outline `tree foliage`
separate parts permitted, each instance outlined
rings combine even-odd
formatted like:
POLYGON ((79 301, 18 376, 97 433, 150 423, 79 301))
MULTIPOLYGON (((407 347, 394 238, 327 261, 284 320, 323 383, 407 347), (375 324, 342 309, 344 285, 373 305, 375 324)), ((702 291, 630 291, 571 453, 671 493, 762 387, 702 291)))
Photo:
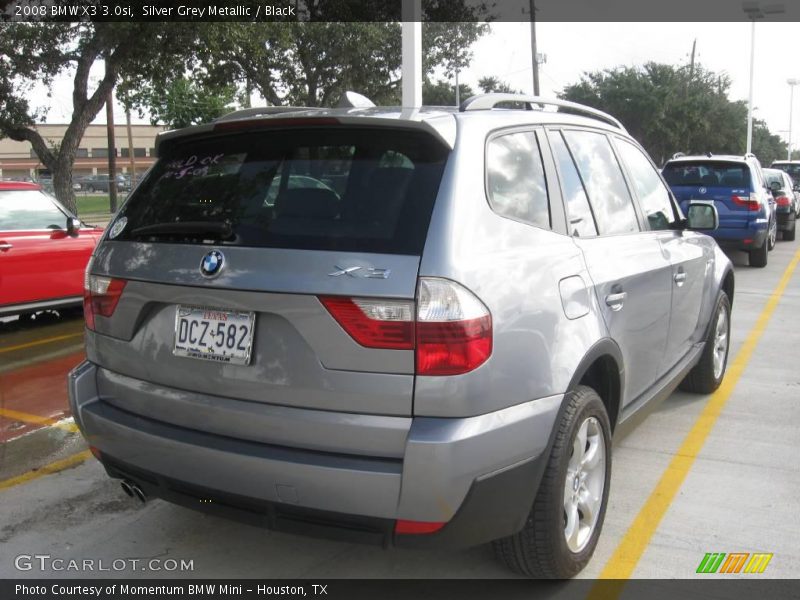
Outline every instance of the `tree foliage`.
MULTIPOLYGON (((218 82, 237 82, 240 86, 253 88, 272 105, 334 106, 345 91, 352 90, 364 94, 378 104, 399 104, 401 84, 401 26, 398 22, 380 23, 344 23, 299 22, 275 24, 232 23, 219 24, 209 33, 208 42, 202 51, 202 62, 210 77, 218 82)), ((423 23, 423 72, 427 76, 440 67, 448 77, 457 69, 464 69, 472 61, 471 45, 488 31, 487 25, 473 22, 455 23, 423 23)))
MULTIPOLYGON (((743 154, 745 150, 747 106, 745 102, 729 100, 730 79, 727 75, 715 73, 697 65, 692 69, 685 66, 675 66, 651 62, 639 67, 625 67, 584 74, 580 82, 566 87, 560 96, 565 99, 588 105, 610 113, 619 119, 633 136, 643 145, 657 163, 661 164, 677 151, 689 154, 712 152, 716 154, 743 154)), ((784 157, 787 149, 777 136, 770 133, 764 122, 754 121, 753 152, 767 165, 782 148, 784 157)))
POLYGON ((0 27, 0 137, 29 142, 42 163, 52 172, 56 195, 69 209, 76 209, 71 177, 76 151, 86 129, 102 108, 118 81, 123 78, 133 87, 139 86, 158 72, 163 80, 167 73, 184 72, 191 63, 192 48, 196 46, 196 35, 191 26, 176 27, 169 23, 105 23, 95 22, 60 23, 48 22, 22 23, 1 22, 0 27), (55 144, 48 143, 36 130, 35 125, 46 117, 47 109, 32 104, 31 91, 39 84, 50 90, 57 76, 72 77, 72 115, 63 138, 55 144), (90 82, 90 70, 101 60, 103 64, 103 72, 98 82, 90 82))
POLYGON ((486 76, 479 79, 478 84, 483 93, 504 93, 523 94, 524 91, 513 88, 506 82, 494 76, 486 76))
MULTIPOLYGON (((455 86, 446 81, 440 80, 433 82, 427 79, 423 83, 422 93, 423 105, 428 106, 456 106, 456 99, 455 86)), ((470 85, 461 83, 463 84, 459 84, 460 100, 465 100, 475 94, 470 85)))
POLYGON ((180 77, 164 82, 148 82, 142 87, 131 89, 126 82, 120 85, 118 97, 127 107, 134 106, 138 108, 140 117, 144 117, 145 108, 152 124, 164 124, 173 129, 209 122, 233 109, 232 105, 237 93, 236 87, 229 85, 206 85, 198 80, 191 80, 185 77, 180 77))

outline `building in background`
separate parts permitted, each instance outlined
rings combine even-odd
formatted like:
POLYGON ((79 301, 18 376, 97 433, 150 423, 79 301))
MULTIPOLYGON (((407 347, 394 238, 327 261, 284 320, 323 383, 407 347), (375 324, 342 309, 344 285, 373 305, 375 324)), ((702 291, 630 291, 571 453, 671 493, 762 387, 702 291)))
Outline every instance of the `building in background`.
MULTIPOLYGON (((50 177, 51 173, 39 160, 29 142, 17 142, 6 138, 0 140, 0 179, 37 180, 50 177)), ((89 175, 108 174, 108 146, 106 125, 89 125, 77 150, 73 171, 73 178, 89 175)), ((155 162, 155 136, 167 128, 163 126, 141 125, 132 125, 133 154, 136 173, 141 174, 155 162)), ((115 126, 115 137, 117 149, 117 173, 128 173, 130 169, 127 127, 123 124, 115 126)), ((39 133, 52 144, 62 140, 67 124, 42 124, 37 126, 39 133)))

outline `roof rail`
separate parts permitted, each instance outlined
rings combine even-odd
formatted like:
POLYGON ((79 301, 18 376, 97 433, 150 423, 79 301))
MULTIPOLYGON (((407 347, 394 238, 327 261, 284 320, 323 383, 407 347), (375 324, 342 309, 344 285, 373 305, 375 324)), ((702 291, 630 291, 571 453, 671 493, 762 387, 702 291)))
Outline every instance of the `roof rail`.
POLYGON ((533 110, 535 104, 542 108, 547 105, 566 109, 596 118, 625 131, 624 127, 619 120, 610 115, 599 110, 569 101, 520 94, 502 93, 491 93, 472 96, 464 101, 460 107, 460 111, 486 110, 495 108, 497 104, 512 102, 525 104, 527 110, 533 110))
POLYGON ((326 109, 315 107, 301 107, 279 106, 267 106, 263 107, 247 108, 228 113, 214 120, 215 123, 224 122, 239 119, 260 116, 267 116, 277 114, 307 111, 318 111, 326 109))
POLYGON ((677 152, 673 154, 671 158, 674 159, 675 159, 687 156, 686 155, 684 152, 677 152))
POLYGON ((751 152, 745 153, 745 158, 751 158, 749 157, 756 158, 757 158, 755 154, 751 152))

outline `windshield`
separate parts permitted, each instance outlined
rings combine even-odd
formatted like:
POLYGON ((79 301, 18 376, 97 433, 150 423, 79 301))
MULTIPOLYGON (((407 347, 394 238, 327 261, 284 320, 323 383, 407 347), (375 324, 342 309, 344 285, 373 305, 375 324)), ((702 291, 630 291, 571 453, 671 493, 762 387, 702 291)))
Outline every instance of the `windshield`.
POLYGON ((226 223, 231 236, 215 242, 239 246, 345 250, 420 255, 448 150, 427 133, 385 129, 327 128, 243 133, 221 137, 187 139, 170 146, 120 212, 128 221, 117 240, 189 243, 204 243, 203 235, 179 228, 162 228, 160 235, 147 236, 148 226, 174 223, 226 223))
POLYGON ((722 161, 679 161, 681 162, 668 163, 663 170, 664 177, 670 186, 690 186, 723 187, 738 189, 751 189, 751 184, 748 167, 744 164, 722 161))

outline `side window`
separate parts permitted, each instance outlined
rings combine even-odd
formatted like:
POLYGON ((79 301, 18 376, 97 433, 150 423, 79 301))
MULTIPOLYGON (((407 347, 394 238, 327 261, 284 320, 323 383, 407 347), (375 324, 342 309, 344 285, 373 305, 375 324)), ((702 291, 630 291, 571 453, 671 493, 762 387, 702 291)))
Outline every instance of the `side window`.
POLYGON ((562 192, 566 200, 569 220, 569 228, 571 235, 581 237, 593 237, 597 235, 597 229, 584 187, 572 158, 560 132, 553 132, 550 136, 551 145, 561 178, 562 192))
POLYGON ((496 137, 489 141, 487 152, 487 181, 489 202, 493 210, 500 215, 548 229, 551 227, 547 188, 541 156, 536 137, 533 132, 519 132, 496 137))
POLYGON ((32 190, 24 190, 20 191, 0 191, 0 231, 15 231, 53 229, 59 229, 65 226, 66 215, 60 211, 50 199, 41 192, 32 190))
POLYGON ((622 160, 627 166, 632 179, 632 183, 640 202, 641 207, 647 219, 651 230, 661 230, 668 229, 674 224, 676 219, 669 193, 654 168, 641 150, 626 140, 618 139, 617 144, 622 160))
POLYGON ((634 207, 619 165, 613 153, 609 140, 603 134, 587 131, 570 130, 563 133, 577 165, 588 194, 590 203, 597 221, 598 230, 601 235, 638 232, 639 226, 634 207))

